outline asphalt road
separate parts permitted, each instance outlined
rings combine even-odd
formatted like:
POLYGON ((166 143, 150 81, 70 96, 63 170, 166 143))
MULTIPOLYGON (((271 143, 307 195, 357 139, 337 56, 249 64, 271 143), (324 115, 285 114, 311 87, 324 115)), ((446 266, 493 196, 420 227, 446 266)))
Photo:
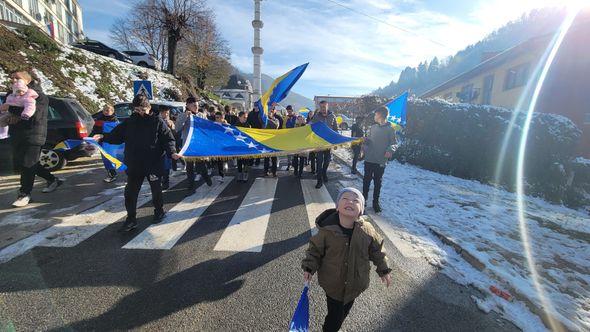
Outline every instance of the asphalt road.
MULTIPOLYGON (((167 222, 170 227, 187 225, 178 238, 157 243, 171 244, 171 249, 152 249, 128 249, 123 247, 143 234, 162 240, 153 234, 141 233, 150 226, 152 211, 150 202, 139 209, 139 229, 129 234, 118 233, 119 222, 105 223, 121 213, 102 214, 103 227, 74 246, 37 246, 0 265, 0 330, 12 327, 18 331, 41 330, 105 330, 276 331, 286 331, 303 286, 300 262, 311 234, 308 213, 312 202, 306 202, 303 185, 289 173, 280 170, 278 180, 251 179, 246 185, 227 179, 225 184, 216 183, 221 193, 202 187, 200 199, 187 197, 183 175, 176 177, 178 184, 165 193, 165 208, 168 212, 167 222), (208 199, 213 201, 201 208, 202 215, 193 218, 187 206, 197 206, 208 199), (249 246, 251 251, 222 249, 234 244, 249 246), (258 234, 244 234, 244 225, 250 225, 258 234), (261 248, 255 246, 257 235, 263 243, 261 248), (268 188, 276 188, 274 195, 266 193, 268 188), (263 213, 266 207, 270 208, 271 214, 263 213)), ((421 258, 407 258, 386 238, 386 248, 393 267, 393 285, 387 289, 373 272, 369 289, 358 298, 342 328, 343 331, 510 331, 518 329, 494 313, 486 314, 477 308, 469 296, 475 291, 455 283, 421 258)), ((91 169, 81 175, 72 174, 66 186, 51 196, 42 196, 36 192, 38 204, 30 212, 38 221, 64 214, 73 219, 80 213, 71 211, 92 209, 82 197, 95 197, 94 208, 121 194, 121 184, 100 184, 103 173, 101 169, 91 169)), ((325 295, 314 278, 310 292, 310 329, 319 332, 325 315, 325 295)), ((334 199, 343 175, 333 169, 329 174, 328 192, 334 199)), ((6 204, 13 188, 6 184, 15 179, 4 179, 0 185, 0 204, 6 204)), ((6 209, 0 211, 0 228, 14 214, 23 212, 6 209)), ((0 254, 28 240, 18 238, 6 243, 0 254)), ((64 219, 57 218, 37 230, 60 226, 64 219)), ((84 231, 85 225, 80 225, 73 232, 84 231)), ((43 241, 54 241, 48 235, 43 241)))

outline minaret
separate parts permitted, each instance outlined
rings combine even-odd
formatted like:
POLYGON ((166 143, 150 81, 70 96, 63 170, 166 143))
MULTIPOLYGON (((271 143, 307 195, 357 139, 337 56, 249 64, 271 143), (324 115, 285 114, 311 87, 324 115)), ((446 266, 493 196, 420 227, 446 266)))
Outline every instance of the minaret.
POLYGON ((252 48, 252 52, 254 56, 253 67, 254 65, 253 71, 254 75, 253 86, 253 90, 252 101, 254 102, 258 100, 261 96, 262 92, 261 81, 261 57, 263 53, 263 49, 260 45, 260 31, 263 27, 263 23, 261 20, 260 10, 261 10, 261 0, 254 0, 255 6, 255 19, 251 22, 254 29, 254 45, 252 48))

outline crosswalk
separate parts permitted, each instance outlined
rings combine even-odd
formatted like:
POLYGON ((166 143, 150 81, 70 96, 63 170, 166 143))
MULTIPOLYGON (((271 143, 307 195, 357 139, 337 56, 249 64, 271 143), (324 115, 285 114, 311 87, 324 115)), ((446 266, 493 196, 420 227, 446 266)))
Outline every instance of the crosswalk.
MULTIPOLYGON (((301 221, 315 234, 315 218, 325 209, 334 207, 334 201, 325 186, 319 189, 315 189, 315 180, 305 179, 298 181, 293 178, 256 178, 246 184, 237 182, 233 177, 226 176, 224 183, 215 181, 212 187, 203 184, 199 186, 194 194, 182 198, 167 211, 167 217, 159 224, 151 225, 131 238, 128 242, 121 244, 122 250, 170 250, 191 230, 199 227, 199 220, 205 217, 206 210, 231 186, 249 186, 244 196, 234 198, 241 200, 239 207, 234 211, 230 221, 221 231, 221 235, 212 250, 219 252, 243 252, 260 253, 263 249, 279 184, 285 186, 300 186, 304 201, 299 204, 304 204, 307 218, 301 221)), ((35 235, 0 250, 0 263, 8 261, 35 247, 73 247, 90 238, 110 225, 125 218, 125 213, 122 195, 114 195, 112 199, 82 214, 66 218, 59 224, 53 226, 35 235)), ((148 203, 151 198, 149 187, 144 185, 141 190, 138 206, 148 203)), ((171 177, 171 187, 178 185, 185 177, 171 177)))

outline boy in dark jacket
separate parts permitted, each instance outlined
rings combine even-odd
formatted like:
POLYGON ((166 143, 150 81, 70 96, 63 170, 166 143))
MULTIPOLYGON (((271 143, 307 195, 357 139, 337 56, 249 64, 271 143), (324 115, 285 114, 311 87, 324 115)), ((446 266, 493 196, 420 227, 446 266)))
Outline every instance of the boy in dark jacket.
MULTIPOLYGON (((237 182, 248 182, 248 169, 251 163, 251 160, 238 158, 240 159, 237 160, 238 176, 237 182)), ((240 111, 238 115, 238 120, 235 126, 237 127, 250 128, 250 126, 247 121, 247 117, 246 112, 240 111)))
MULTIPOLYGON (((98 115, 95 119, 94 126, 91 135, 104 134, 103 128, 105 122, 118 122, 118 118, 115 114, 114 107, 111 105, 106 105, 98 115)), ((116 180, 117 173, 116 170, 111 168, 111 162, 103 156, 103 163, 107 171, 107 177, 103 181, 107 183, 110 183, 116 180)))
POLYGON ((315 220, 319 232, 311 238, 305 257, 302 262, 302 268, 304 272, 304 280, 310 282, 313 276, 317 271, 319 284, 326 291, 328 312, 323 327, 323 332, 334 332, 338 331, 349 312, 356 298, 368 288, 370 279, 370 262, 374 263, 376 270, 382 281, 389 287, 391 280, 390 270, 383 246, 383 240, 371 224, 362 217, 364 204, 364 197, 357 189, 348 187, 341 190, 338 195, 336 209, 327 209, 315 220))
POLYGON ((137 199, 144 178, 148 179, 151 188, 153 204, 155 209, 153 221, 158 224, 164 217, 161 181, 161 177, 164 172, 164 157, 167 155, 175 160, 181 157, 176 153, 174 136, 163 119, 156 115, 151 114, 151 106, 146 96, 141 94, 134 98, 132 104, 134 111, 130 118, 118 126, 110 133, 102 135, 95 135, 93 139, 103 141, 112 144, 125 144, 124 161, 127 167, 126 173, 128 177, 125 189, 125 204, 127 212, 127 217, 120 231, 131 231, 137 227, 136 213, 137 199))

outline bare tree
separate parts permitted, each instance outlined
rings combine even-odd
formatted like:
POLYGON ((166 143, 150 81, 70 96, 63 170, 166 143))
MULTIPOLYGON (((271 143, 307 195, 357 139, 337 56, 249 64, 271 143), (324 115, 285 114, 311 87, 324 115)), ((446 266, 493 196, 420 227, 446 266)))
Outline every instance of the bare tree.
POLYGON ((189 72, 194 78, 196 85, 201 89, 217 87, 226 82, 233 69, 229 61, 230 55, 230 51, 226 41, 220 35, 214 22, 213 16, 198 16, 195 26, 187 36, 179 45, 179 49, 183 56, 179 59, 178 66, 185 72, 189 72))
POLYGON ((196 29, 199 18, 211 14, 207 8, 204 0, 151 0, 154 4, 153 6, 155 10, 151 10, 150 14, 155 16, 160 22, 162 28, 166 33, 168 58, 167 69, 173 76, 176 72, 176 53, 178 44, 181 40, 189 35, 196 29))

